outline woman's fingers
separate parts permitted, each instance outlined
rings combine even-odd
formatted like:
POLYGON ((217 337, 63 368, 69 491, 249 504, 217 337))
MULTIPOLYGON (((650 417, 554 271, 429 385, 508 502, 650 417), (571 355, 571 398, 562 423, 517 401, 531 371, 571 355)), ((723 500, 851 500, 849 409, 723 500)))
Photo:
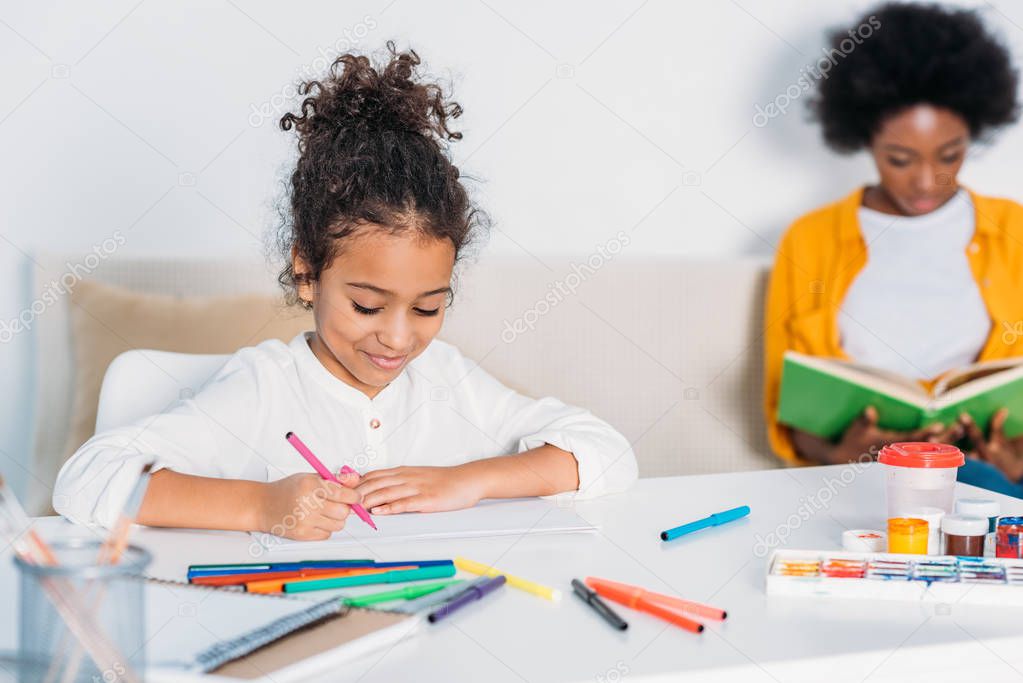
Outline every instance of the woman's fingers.
POLYGON ((963 412, 959 418, 959 422, 962 426, 966 435, 972 443, 978 459, 986 460, 988 456, 987 449, 987 442, 982 431, 969 414, 963 412))
POLYGON ((944 425, 940 423, 933 423, 926 426, 918 431, 919 440, 924 441, 931 441, 942 437, 947 431, 944 425))
POLYGON ((1004 426, 1008 416, 1008 409, 1003 407, 996 412, 992 418, 989 425, 989 440, 993 441, 997 439, 1004 439, 1004 426))

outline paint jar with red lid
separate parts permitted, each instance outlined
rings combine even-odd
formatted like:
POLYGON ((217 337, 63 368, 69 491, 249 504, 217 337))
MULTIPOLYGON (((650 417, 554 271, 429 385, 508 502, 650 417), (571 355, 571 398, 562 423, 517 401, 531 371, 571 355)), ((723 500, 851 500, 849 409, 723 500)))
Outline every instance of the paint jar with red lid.
POLYGON ((954 445, 923 442, 901 442, 883 446, 877 460, 883 465, 886 488, 888 517, 897 517, 901 511, 922 507, 939 508, 947 513, 952 513, 954 505, 954 494, 958 468, 965 463, 965 455, 954 445))
POLYGON ((1023 516, 999 517, 996 533, 996 556, 1000 558, 1006 558, 1019 559, 1023 558, 1021 551, 1021 539, 1023 539, 1023 516))

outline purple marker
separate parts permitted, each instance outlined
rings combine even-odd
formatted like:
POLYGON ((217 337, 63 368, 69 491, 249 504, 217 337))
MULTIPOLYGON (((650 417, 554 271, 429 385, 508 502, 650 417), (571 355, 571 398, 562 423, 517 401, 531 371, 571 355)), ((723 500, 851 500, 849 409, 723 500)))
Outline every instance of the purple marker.
POLYGON ((499 575, 480 585, 468 587, 465 591, 427 616, 430 623, 435 623, 445 618, 467 604, 481 599, 501 586, 505 584, 507 578, 503 575, 499 575))

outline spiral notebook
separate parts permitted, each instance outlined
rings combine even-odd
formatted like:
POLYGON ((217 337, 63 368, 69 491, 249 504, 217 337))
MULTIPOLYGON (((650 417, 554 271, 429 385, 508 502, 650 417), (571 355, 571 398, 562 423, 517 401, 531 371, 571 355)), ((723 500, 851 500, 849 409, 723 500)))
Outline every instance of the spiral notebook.
POLYGON ((390 645, 413 633, 421 623, 421 619, 405 614, 346 607, 336 598, 315 602, 272 595, 255 594, 147 578, 145 589, 147 633, 146 681, 174 681, 190 674, 211 673, 223 680, 301 681, 320 670, 390 645))
POLYGON ((378 527, 377 532, 354 516, 350 516, 343 530, 322 541, 296 541, 265 533, 253 532, 255 540, 269 552, 295 549, 305 549, 312 543, 319 549, 378 543, 405 542, 417 540, 491 537, 506 535, 526 535, 576 533, 598 531, 598 527, 577 515, 571 508, 559 506, 552 499, 530 499, 490 500, 484 501, 471 508, 452 512, 410 513, 395 515, 376 515, 372 518, 378 527))

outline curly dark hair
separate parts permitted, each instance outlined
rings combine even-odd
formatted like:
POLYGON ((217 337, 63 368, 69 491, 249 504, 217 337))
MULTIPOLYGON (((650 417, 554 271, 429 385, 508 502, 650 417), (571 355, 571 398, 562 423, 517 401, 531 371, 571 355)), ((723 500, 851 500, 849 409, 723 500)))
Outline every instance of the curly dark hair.
POLYGON ((285 132, 294 128, 298 136, 298 159, 288 186, 288 205, 278 236, 278 246, 286 263, 278 277, 288 301, 310 308, 312 303, 298 299, 297 285, 316 281, 342 249, 346 238, 370 224, 395 234, 413 230, 422 236, 451 240, 457 257, 489 219, 473 204, 448 153, 448 142, 461 139, 461 133, 449 129, 449 122, 462 114, 459 104, 447 100, 439 84, 418 82, 416 71, 421 61, 415 51, 398 52, 393 42, 387 42, 388 61, 375 67, 367 56, 343 54, 334 61, 324 79, 300 83, 298 91, 304 98, 297 113, 285 113, 279 123, 285 132), (294 273, 291 255, 293 250, 310 266, 310 273, 294 273))
POLYGON ((819 80, 815 98, 811 102, 811 112, 821 124, 825 143, 838 152, 852 152, 867 146, 885 119, 912 105, 927 104, 948 109, 962 117, 974 138, 983 138, 985 134, 1018 118, 1017 87, 1018 76, 1006 48, 986 29, 975 11, 930 5, 887 3, 867 12, 853 28, 836 31, 829 36, 833 68, 819 80), (869 25, 876 30, 862 30, 869 25))

